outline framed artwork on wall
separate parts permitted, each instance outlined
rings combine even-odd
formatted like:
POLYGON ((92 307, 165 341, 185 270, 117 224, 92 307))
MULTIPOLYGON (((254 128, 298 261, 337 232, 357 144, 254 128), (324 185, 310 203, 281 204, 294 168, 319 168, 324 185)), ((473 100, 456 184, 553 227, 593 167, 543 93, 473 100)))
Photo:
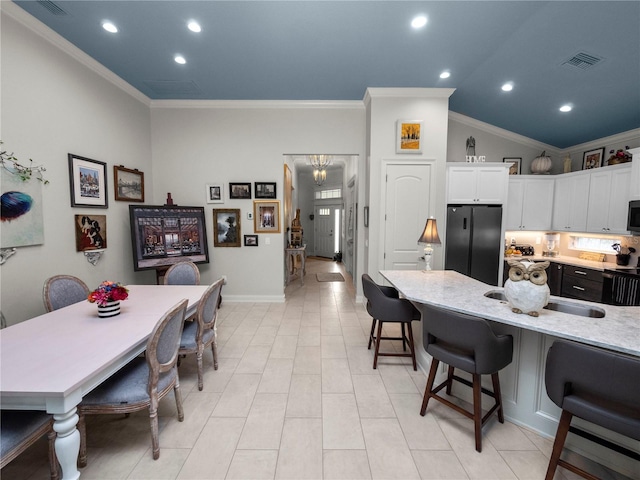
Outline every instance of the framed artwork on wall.
POLYGON ((240 209, 213 209, 214 231, 214 247, 240 247, 241 231, 240 209))
POLYGON ((114 166, 114 178, 115 200, 118 201, 144 202, 144 173, 136 169, 128 169, 121 165, 119 166, 114 166))
POLYGON ((280 233, 280 215, 279 211, 280 201, 255 200, 254 203, 254 231, 257 233, 280 233))
POLYGON ((71 203, 71 207, 81 207, 108 208, 107 180, 106 173, 106 163, 79 156, 72 154, 68 154, 70 183, 71 203))
POLYGON ((251 199, 251 183, 229 183, 230 199, 251 199))
POLYGON ((597 168, 601 167, 604 155, 605 147, 599 148, 584 152, 583 157, 583 170, 597 168))
POLYGON ((504 157, 503 160, 504 163, 508 163, 510 164, 509 171, 509 175, 520 175, 521 173, 521 166, 522 158, 520 157, 504 157))
POLYGON ((276 182, 255 182, 254 193, 254 198, 259 199, 276 199, 276 182))
POLYGON ((81 252, 103 249, 107 248, 107 236, 106 215, 75 215, 75 225, 76 251, 81 252))
POLYGON ((257 247, 258 245, 258 235, 244 235, 244 246, 251 247, 257 247))
POLYGON ((397 120, 396 145, 396 153, 422 153, 423 122, 422 120, 397 120))
POLYGON ((211 204, 216 203, 224 203, 224 199, 223 184, 206 184, 206 201, 211 204))

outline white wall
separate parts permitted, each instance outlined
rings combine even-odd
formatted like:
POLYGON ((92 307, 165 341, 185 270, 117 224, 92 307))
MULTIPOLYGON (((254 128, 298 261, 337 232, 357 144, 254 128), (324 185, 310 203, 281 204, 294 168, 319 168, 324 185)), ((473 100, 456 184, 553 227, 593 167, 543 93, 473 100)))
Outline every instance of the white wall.
POLYGON ((153 196, 151 162, 149 110, 147 105, 134 98, 6 14, 4 5, 1 20, 1 91, 2 103, 0 136, 6 149, 27 164, 29 158, 46 167, 45 177, 51 182, 43 187, 44 245, 20 248, 0 269, 1 309, 10 325, 43 313, 42 289, 45 279, 56 274, 70 274, 80 277, 92 288, 105 279, 122 281, 127 283, 156 281, 148 274, 135 274, 133 270, 128 212, 128 203, 114 201, 113 178, 113 165, 122 165, 145 172, 147 195, 153 196), (67 153, 71 153, 107 163, 109 209, 71 208, 67 153), (89 264, 82 253, 76 252, 75 241, 74 216, 81 214, 107 215, 107 249, 97 267, 89 264))
MULTIPOLYGON (((241 208, 242 235, 253 233, 253 223, 247 220, 246 213, 253 209, 253 200, 229 200, 228 195, 228 182, 276 181, 278 200, 283 201, 283 155, 305 152, 343 153, 362 154, 365 121, 364 108, 361 102, 311 102, 307 104, 282 102, 153 102, 151 117, 155 202, 163 204, 167 192, 171 192, 175 203, 183 205, 204 205, 206 183, 217 181, 225 184, 225 204, 205 205, 207 218, 207 234, 212 245, 212 208, 241 208)), ((278 301, 283 300, 284 270, 284 253, 282 247, 287 226, 281 225, 281 233, 272 235, 260 234, 259 248, 210 248, 211 264, 201 266, 202 282, 212 282, 221 275, 227 275, 228 283, 224 289, 224 295, 231 300, 278 301)))

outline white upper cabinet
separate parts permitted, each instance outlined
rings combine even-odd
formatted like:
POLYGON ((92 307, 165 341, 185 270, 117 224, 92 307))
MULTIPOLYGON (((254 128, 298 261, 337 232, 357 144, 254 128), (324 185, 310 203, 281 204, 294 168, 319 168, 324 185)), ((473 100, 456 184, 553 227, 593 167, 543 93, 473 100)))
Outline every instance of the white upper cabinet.
POLYGON ((508 164, 477 163, 477 164, 461 163, 447 166, 447 204, 503 204, 506 199, 508 180, 508 164))
POLYGON ((509 176, 506 210, 506 230, 551 230, 552 223, 554 188, 555 182, 552 177, 533 176, 529 177, 519 176, 509 176))
POLYGON ((587 224, 587 209, 589 197, 590 179, 590 175, 588 171, 560 175, 555 181, 555 189, 553 205, 553 215, 552 226, 553 230, 561 232, 566 231, 572 231, 585 232, 587 224))
POLYGON ((600 168, 590 174, 590 181, 587 224, 587 231, 595 233, 626 233, 628 205, 630 194, 631 165, 621 165, 600 168))

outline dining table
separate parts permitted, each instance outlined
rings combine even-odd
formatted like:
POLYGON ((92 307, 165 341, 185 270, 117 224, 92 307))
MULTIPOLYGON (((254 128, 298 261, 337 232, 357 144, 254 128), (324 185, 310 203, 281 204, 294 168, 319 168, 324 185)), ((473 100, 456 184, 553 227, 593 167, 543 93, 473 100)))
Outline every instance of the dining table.
POLYGON ((78 422, 77 407, 85 395, 145 350, 147 341, 157 323, 166 312, 183 299, 189 300, 185 318, 194 314, 200 299, 208 286, 128 285, 129 293, 128 299, 121 302, 121 314, 106 318, 99 317, 96 304, 84 301, 32 318, 0 330, 0 403, 2 409, 27 410, 43 410, 53 415, 55 436, 55 449, 62 471, 62 480, 74 480, 81 477, 76 465, 81 437, 76 427, 78 422))

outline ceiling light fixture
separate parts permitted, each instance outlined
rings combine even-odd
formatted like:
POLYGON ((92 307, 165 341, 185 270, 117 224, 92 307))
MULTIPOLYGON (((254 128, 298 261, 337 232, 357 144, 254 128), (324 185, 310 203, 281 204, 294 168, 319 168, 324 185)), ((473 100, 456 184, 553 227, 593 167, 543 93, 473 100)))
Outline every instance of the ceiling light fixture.
POLYGON ((186 64, 186 60, 183 56, 179 55, 177 55, 174 57, 174 61, 179 64, 183 65, 186 64))
POLYGON ((200 25, 195 21, 189 21, 188 25, 187 26, 189 30, 195 33, 200 33, 201 31, 202 30, 200 25))
POLYGON ((444 71, 438 76, 442 79, 446 79, 450 77, 451 75, 449 71, 444 71))
POLYGON ((502 85, 501 89, 506 92, 509 92, 513 90, 513 84, 509 82, 502 85))
POLYGON ((427 23, 427 17, 423 15, 418 15, 420 16, 416 16, 411 22, 411 26, 415 29, 418 29, 424 27, 427 23))
POLYGON ((326 170, 322 170, 314 169, 313 172, 314 181, 316 185, 320 186, 326 181, 326 177, 327 175, 326 170))
POLYGON ((327 175, 326 168, 332 164, 332 156, 328 155, 308 155, 307 158, 311 166, 314 168, 313 173, 314 181, 316 185, 321 186, 325 182, 327 175))
POLYGON ((569 112, 571 111, 573 107, 571 105, 567 104, 560 107, 559 110, 564 113, 569 112))
POLYGON ((118 29, 112 22, 106 21, 102 23, 103 30, 104 29, 108 32, 113 33, 117 33, 118 31, 118 29))

